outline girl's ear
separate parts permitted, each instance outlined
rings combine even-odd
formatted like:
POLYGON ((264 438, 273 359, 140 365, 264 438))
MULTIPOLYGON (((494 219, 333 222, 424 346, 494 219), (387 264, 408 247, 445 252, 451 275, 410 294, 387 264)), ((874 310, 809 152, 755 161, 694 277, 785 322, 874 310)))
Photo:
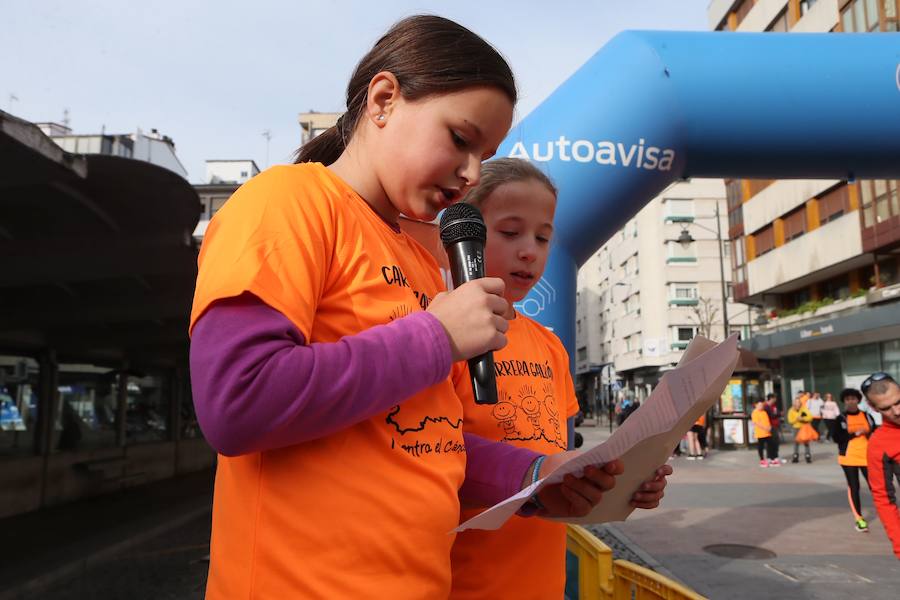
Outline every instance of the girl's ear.
POLYGON ((395 76, 389 71, 383 71, 376 74, 369 83, 366 104, 366 118, 380 128, 384 127, 387 123, 393 110, 402 99, 399 82, 395 76))

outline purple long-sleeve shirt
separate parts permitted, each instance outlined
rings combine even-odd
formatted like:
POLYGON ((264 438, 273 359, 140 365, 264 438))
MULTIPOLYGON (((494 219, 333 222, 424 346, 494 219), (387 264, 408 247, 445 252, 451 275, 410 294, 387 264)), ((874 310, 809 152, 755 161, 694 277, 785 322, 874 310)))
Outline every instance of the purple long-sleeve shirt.
MULTIPOLYGON (((440 322, 428 312, 417 312, 389 324, 378 326, 332 343, 306 343, 305 337, 286 317, 251 294, 217 301, 193 327, 190 358, 193 392, 198 421, 209 443, 223 455, 232 456, 289 446, 328 435, 377 415, 448 376, 451 364, 450 343, 440 322)), ((525 473, 538 454, 523 448, 493 442, 464 432, 467 454, 466 478, 459 497, 469 505, 487 506, 519 491, 525 473)))

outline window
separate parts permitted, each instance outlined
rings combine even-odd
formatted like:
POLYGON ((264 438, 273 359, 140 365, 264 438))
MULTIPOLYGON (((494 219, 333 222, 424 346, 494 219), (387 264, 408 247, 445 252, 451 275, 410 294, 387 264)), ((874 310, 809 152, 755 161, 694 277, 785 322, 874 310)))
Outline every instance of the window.
POLYGON ((59 364, 58 399, 54 429, 52 451, 62 451, 115 446, 117 442, 117 418, 119 402, 119 376, 115 370, 99 366, 83 364, 59 364))
POLYGON ((578 319, 577 322, 577 334, 581 334, 582 332, 582 323, 580 319, 578 319))
POLYGON ((636 293, 628 297, 625 301, 625 310, 626 314, 630 314, 634 312, 640 313, 640 294, 636 293))
POLYGON ((734 297, 734 287, 733 283, 727 282, 726 283, 726 290, 727 298, 729 301, 733 301, 734 297))
POLYGON ((240 177, 243 178, 247 178, 248 174, 248 172, 246 171, 241 171, 240 177))
POLYGON ((627 259, 624 265, 624 273, 626 277, 627 277, 639 274, 638 262, 638 258, 636 254, 627 259))
POLYGON ((738 26, 744 20, 754 5, 754 0, 742 0, 734 10, 736 14, 736 19, 738 26))
POLYGON ((775 246, 773 226, 771 224, 760 230, 755 236, 756 248, 756 255, 760 256, 772 250, 775 246))
MULTIPOLYGON (((841 14, 841 22, 843 31, 860 33, 874 31, 879 29, 879 0, 853 0, 846 5, 841 14)), ((891 31, 896 31, 896 19, 897 9, 896 0, 881 0, 884 9, 886 21, 884 30, 891 31)))
POLYGON ((692 327, 677 327, 677 341, 691 341, 696 334, 696 328, 692 327))
POLYGON ((788 242, 801 236, 807 231, 806 206, 801 207, 787 214, 783 219, 785 242, 788 242))
POLYGON ((587 349, 586 347, 582 347, 577 349, 577 360, 581 362, 586 361, 587 359, 587 349))
POLYGON ((693 326, 677 326, 672 328, 672 343, 671 345, 672 349, 685 349, 693 338, 694 338, 697 332, 697 327, 693 326))
POLYGON ((872 227, 877 223, 881 223, 892 217, 900 216, 900 187, 896 180, 867 180, 859 182, 862 211, 863 215, 863 227, 872 227))
POLYGON ((820 284, 820 295, 824 298, 830 298, 837 300, 849 298, 850 294, 849 278, 847 274, 828 280, 820 284))
POLYGON ((665 220, 675 222, 689 222, 694 220, 694 204, 692 199, 670 199, 668 198, 663 200, 666 206, 665 215, 665 220))
POLYGON ((29 357, 4 355, 0 358, 0 455, 14 454, 23 455, 33 454, 34 448, 34 437, 37 424, 39 377, 39 364, 29 357))
POLYGON ((773 32, 787 32, 789 28, 788 23, 787 9, 785 9, 775 18, 766 31, 773 32))
POLYGON ((820 225, 823 225, 841 216, 850 211, 848 185, 840 185, 819 198, 819 215, 820 225))
POLYGON ((148 375, 138 376, 130 375, 127 380, 127 395, 126 438, 129 443, 168 440, 169 436, 169 406, 172 390, 169 379, 161 375, 148 375))
POLYGON ((673 303, 690 304, 696 304, 698 297, 698 289, 696 283, 672 283, 670 289, 670 299, 673 303))
POLYGON ((637 334, 625 337, 626 352, 638 351, 641 350, 641 335, 637 334))
POLYGON ((804 15, 814 6, 817 0, 800 0, 800 6, 801 14, 804 15))

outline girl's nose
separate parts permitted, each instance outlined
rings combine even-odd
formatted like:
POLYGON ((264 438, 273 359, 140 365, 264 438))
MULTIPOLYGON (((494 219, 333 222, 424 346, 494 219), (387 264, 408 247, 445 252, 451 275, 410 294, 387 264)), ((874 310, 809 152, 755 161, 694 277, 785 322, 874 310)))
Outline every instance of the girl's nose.
POLYGON ((481 162, 480 158, 472 154, 467 154, 464 162, 461 166, 457 174, 464 182, 465 189, 470 189, 478 184, 480 180, 481 166, 481 162))

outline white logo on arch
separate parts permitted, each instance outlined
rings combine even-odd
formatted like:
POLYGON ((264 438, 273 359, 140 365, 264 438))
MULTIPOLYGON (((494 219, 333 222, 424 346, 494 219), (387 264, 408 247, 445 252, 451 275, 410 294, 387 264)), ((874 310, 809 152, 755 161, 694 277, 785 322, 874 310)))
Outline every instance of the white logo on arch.
POLYGON ((515 309, 529 317, 534 318, 546 309, 552 303, 556 301, 557 293, 555 289, 547 280, 542 277, 532 289, 530 295, 520 302, 514 304, 515 309))

